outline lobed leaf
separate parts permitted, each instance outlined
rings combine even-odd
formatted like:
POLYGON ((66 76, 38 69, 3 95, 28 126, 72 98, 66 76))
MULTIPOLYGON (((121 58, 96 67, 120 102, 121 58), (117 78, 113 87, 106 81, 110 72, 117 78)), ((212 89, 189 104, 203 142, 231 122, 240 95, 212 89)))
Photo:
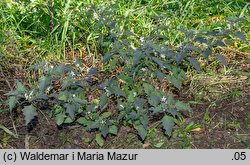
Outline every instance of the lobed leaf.
POLYGON ((225 58, 221 55, 220 54, 216 54, 216 58, 225 66, 227 66, 227 62, 225 58))
POLYGON ((13 96, 11 96, 10 98, 9 96, 8 103, 10 111, 14 110, 13 109, 14 107, 15 109, 15 107, 18 102, 18 101, 17 97, 13 96))
POLYGON ((201 72, 203 70, 200 68, 200 64, 199 63, 195 58, 191 57, 189 60, 190 64, 192 64, 197 71, 201 72))
POLYGON ((144 125, 139 125, 134 128, 138 131, 138 133, 142 140, 145 140, 146 136, 147 136, 148 132, 143 126, 144 125))
POLYGON ((38 115, 36 109, 37 108, 32 105, 28 105, 30 106, 26 106, 23 108, 23 112, 25 117, 25 124, 28 125, 31 121, 32 120, 38 115))
POLYGON ((173 118, 167 115, 165 115, 162 120, 162 125, 165 130, 165 133, 169 136, 173 135, 172 134, 173 127, 175 124, 173 118))
POLYGON ((104 144, 104 140, 101 135, 102 134, 96 134, 95 138, 95 142, 96 141, 98 145, 102 147, 104 144))

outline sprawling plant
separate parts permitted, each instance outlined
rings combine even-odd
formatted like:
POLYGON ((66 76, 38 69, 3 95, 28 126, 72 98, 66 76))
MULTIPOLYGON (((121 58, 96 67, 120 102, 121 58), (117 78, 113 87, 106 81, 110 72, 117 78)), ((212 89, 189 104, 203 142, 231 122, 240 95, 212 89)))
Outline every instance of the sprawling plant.
MULTIPOLYGON (((98 36, 99 53, 103 54, 103 59, 104 69, 100 73, 100 68, 90 68, 87 70, 78 69, 83 65, 78 59, 74 64, 69 65, 63 64, 56 64, 43 62, 32 67, 41 76, 31 89, 26 87, 20 82, 16 82, 16 90, 7 93, 9 98, 8 102, 11 112, 17 107, 22 107, 27 125, 35 119, 39 111, 45 109, 50 110, 52 116, 54 116, 58 125, 76 122, 82 125, 89 131, 96 130, 100 131, 103 137, 107 137, 110 134, 117 134, 121 125, 132 127, 136 129, 141 139, 144 140, 148 134, 150 121, 160 121, 162 127, 165 131, 166 135, 171 136, 172 130, 177 121, 182 119, 182 112, 186 111, 191 114, 191 108, 188 104, 175 99, 172 95, 161 90, 157 85, 165 81, 169 82, 178 89, 181 90, 183 81, 186 79, 185 73, 190 64, 198 71, 203 71, 197 59, 200 58, 208 59, 213 53, 213 48, 225 46, 230 43, 231 39, 240 38, 243 42, 247 40, 243 33, 234 29, 235 24, 244 20, 240 19, 231 22, 229 29, 221 29, 208 32, 180 29, 180 33, 184 39, 180 46, 169 46, 165 39, 161 29, 168 28, 162 26, 155 30, 147 36, 138 36, 124 26, 122 28, 117 21, 112 19, 112 12, 91 6, 88 13, 91 18, 100 20, 96 26, 97 30, 102 29, 102 35, 98 36), (88 94, 93 92, 97 93, 98 99, 92 100, 88 99, 88 94), (107 76, 97 82, 93 82, 93 76, 102 77, 103 72, 107 76), (120 68, 119 72, 114 75, 109 73, 120 68), (116 104, 111 110, 109 104, 116 104)), ((221 61, 223 65, 227 65, 225 58, 219 54, 215 54, 216 58, 221 61)))

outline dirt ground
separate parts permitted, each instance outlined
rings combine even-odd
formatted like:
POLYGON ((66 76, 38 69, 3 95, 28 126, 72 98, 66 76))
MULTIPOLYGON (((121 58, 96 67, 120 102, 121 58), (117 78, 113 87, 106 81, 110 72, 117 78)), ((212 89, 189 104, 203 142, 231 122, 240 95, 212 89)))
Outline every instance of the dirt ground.
MULTIPOLYGON (((131 128, 121 127, 118 136, 113 136, 109 135, 106 140, 103 148, 168 148, 172 149, 183 148, 197 148, 201 149, 220 148, 233 148, 237 149, 246 148, 250 148, 250 128, 249 124, 250 102, 250 94, 249 85, 247 82, 248 78, 243 81, 238 81, 227 90, 227 92, 233 91, 239 91, 237 95, 224 93, 220 95, 216 95, 212 97, 213 89, 219 86, 203 85, 201 90, 203 94, 198 93, 198 86, 194 87, 194 83, 190 83, 180 92, 176 93, 176 99, 190 101, 193 109, 193 115, 185 119, 183 123, 175 127, 173 137, 169 138, 163 135, 162 129, 152 129, 145 142, 141 142, 136 134, 135 130, 131 128), (187 128, 190 121, 197 125, 195 128, 187 128), (211 96, 208 100, 205 96, 211 96)), ((68 125, 61 127, 57 126, 54 119, 51 119, 46 111, 39 112, 38 121, 35 127, 31 131, 26 127, 22 113, 15 113, 11 115, 6 108, 5 104, 6 98, 3 94, 13 88, 15 79, 25 82, 25 75, 21 66, 2 59, 1 63, 0 78, 0 123, 12 131, 18 133, 18 138, 13 137, 1 130, 0 131, 0 148, 35 148, 44 149, 65 148, 63 149, 80 148, 86 149, 95 148, 101 148, 95 141, 95 132, 87 132, 81 125, 68 125)), ((244 72, 249 72, 250 68, 246 67, 244 72)), ((215 90, 220 91, 220 89, 215 90)))

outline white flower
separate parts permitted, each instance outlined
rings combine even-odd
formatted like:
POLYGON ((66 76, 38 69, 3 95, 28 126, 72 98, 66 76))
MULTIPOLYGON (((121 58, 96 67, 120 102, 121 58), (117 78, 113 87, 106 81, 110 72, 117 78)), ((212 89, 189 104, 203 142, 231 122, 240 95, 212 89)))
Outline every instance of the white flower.
POLYGON ((91 111, 88 111, 87 114, 91 114, 91 111))
POLYGON ((145 41, 144 37, 140 37, 140 42, 143 43, 145 41))
POLYGON ((164 54, 160 54, 161 59, 162 58, 165 58, 167 56, 164 54))
POLYGON ((95 106, 94 109, 97 109, 98 107, 99 106, 95 106))
POLYGON ((119 106, 123 109, 124 109, 124 107, 121 103, 119 106))
POLYGON ((24 94, 26 100, 28 100, 29 97, 27 93, 24 94))
POLYGON ((164 95, 161 99, 161 102, 166 102, 167 100, 167 99, 164 95))
POLYGON ((137 47, 135 47, 131 46, 133 50, 137 50, 137 47))
POLYGON ((141 68, 141 69, 144 73, 146 70, 146 68, 141 68))
POLYGON ((49 92, 51 89, 51 87, 49 87, 46 89, 46 93, 50 93, 49 92))
POLYGON ((108 87, 104 87, 104 89, 106 93, 107 97, 108 96, 110 95, 110 91, 106 88, 108 87))
POLYGON ((55 67, 52 65, 50 65, 50 68, 53 69, 55 67))
POLYGON ((76 96, 77 95, 73 94, 72 97, 75 98, 76 96))
POLYGON ((106 93, 106 97, 107 95, 109 97, 111 94, 107 89, 106 93))
POLYGON ((201 44, 205 47, 207 47, 209 46, 205 43, 203 43, 201 44))
POLYGON ((87 68, 87 73, 89 73, 90 69, 91 68, 87 68))
POLYGON ((29 95, 30 98, 33 94, 35 92, 33 91, 35 90, 32 90, 29 95))
POLYGON ((134 98, 137 94, 136 92, 133 92, 133 93, 134 98))
POLYGON ((104 124, 107 123, 103 120, 100 121, 101 124, 104 124))
POLYGON ((136 106, 136 110, 139 110, 139 106, 136 106))
POLYGON ((77 62, 76 67, 80 67, 80 66, 77 62))
POLYGON ((93 15, 95 19, 99 19, 99 17, 97 13, 93 13, 95 14, 93 15))
POLYGON ((76 76, 75 72, 71 71, 70 73, 72 77, 76 76))

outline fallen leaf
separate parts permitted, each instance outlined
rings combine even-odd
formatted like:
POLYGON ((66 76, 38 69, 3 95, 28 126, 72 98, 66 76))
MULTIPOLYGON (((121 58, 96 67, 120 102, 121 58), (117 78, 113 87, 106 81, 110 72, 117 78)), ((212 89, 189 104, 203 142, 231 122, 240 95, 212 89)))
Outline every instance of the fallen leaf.
POLYGON ((196 129, 192 129, 191 132, 194 132, 201 133, 205 132, 205 129, 203 128, 194 128, 196 129))
POLYGON ((144 149, 149 147, 151 144, 150 143, 146 143, 142 145, 144 146, 143 147, 144 149))

